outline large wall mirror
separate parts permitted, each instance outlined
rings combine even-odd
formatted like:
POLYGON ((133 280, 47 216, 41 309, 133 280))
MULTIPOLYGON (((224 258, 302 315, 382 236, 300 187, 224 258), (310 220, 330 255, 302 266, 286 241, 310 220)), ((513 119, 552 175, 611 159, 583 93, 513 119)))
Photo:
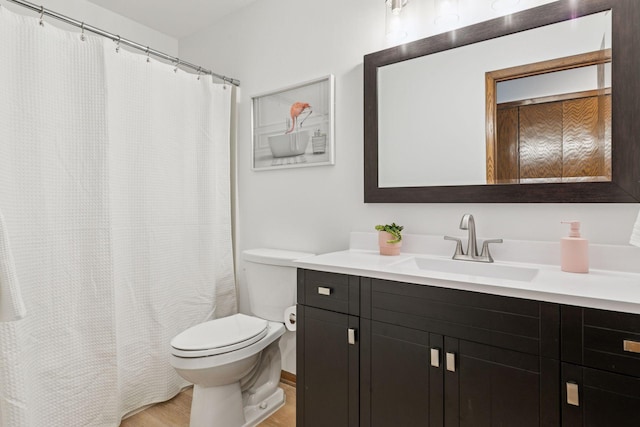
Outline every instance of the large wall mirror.
POLYGON ((640 52, 640 3, 636 0, 559 0, 536 8, 371 54, 364 57, 365 109, 365 202, 636 202, 640 200, 640 52))

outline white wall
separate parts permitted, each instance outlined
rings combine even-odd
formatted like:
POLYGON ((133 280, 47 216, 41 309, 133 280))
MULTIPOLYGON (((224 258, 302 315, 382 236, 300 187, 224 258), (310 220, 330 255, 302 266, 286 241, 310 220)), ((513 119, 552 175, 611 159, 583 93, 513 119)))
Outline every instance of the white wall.
MULTIPOLYGON (((180 40, 180 56, 242 81, 238 118, 237 164, 238 214, 237 251, 257 247, 272 247, 320 253, 346 249, 350 231, 372 231, 374 225, 393 221, 405 226, 405 232, 444 235, 464 235, 458 227, 460 217, 467 212, 475 214, 479 237, 556 241, 566 233, 559 221, 566 219, 577 219, 583 222, 583 235, 594 243, 627 244, 638 208, 638 204, 363 204, 363 55, 385 48, 385 11, 382 0, 261 0, 190 37, 180 40), (255 172, 251 171, 251 141, 250 104, 251 96, 312 79, 334 73, 336 81, 336 165, 330 166, 255 172)), ((295 372, 294 347, 290 335, 284 343, 284 370, 295 372)), ((240 311, 249 312, 243 274, 239 274, 240 311)))
MULTIPOLYGON (((84 0, 42 0, 32 3, 46 7, 45 8, 93 26, 122 37, 163 52, 173 56, 178 54, 178 40, 162 33, 140 24, 130 19, 114 13, 84 0)), ((30 10, 7 1, 1 1, 0 5, 9 9, 14 12, 39 18, 39 13, 30 10)), ((50 17, 44 17, 45 23, 79 32, 79 29, 65 24, 60 21, 50 17)))
POLYGON ((604 84, 600 88, 599 77, 599 69, 602 65, 594 65, 542 74, 505 81, 501 81, 496 84, 496 103, 498 104, 528 99, 539 98, 558 94, 575 93, 611 87, 611 63, 607 63, 602 66, 604 70, 604 84))

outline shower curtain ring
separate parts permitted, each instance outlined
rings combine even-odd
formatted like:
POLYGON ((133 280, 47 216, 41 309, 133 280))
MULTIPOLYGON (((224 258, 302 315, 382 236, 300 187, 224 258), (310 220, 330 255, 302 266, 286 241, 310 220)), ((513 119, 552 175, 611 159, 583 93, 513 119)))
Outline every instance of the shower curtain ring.
POLYGON ((118 40, 116 42, 117 45, 115 50, 117 54, 120 50, 120 46, 121 38, 118 34, 118 40))
POLYGON ((150 63, 150 50, 149 46, 147 46, 146 51, 147 59, 146 57, 146 62, 149 63, 150 63))
POLYGON ((176 74, 179 68, 180 64, 180 62, 181 62, 179 58, 176 58, 177 60, 174 70, 174 71, 176 74))
POLYGON ((197 80, 200 80, 201 78, 201 71, 202 67, 198 67, 197 71, 198 75, 197 76, 197 80))
POLYGON ((81 32, 80 39, 81 41, 85 41, 86 39, 84 32, 85 30, 85 24, 83 21, 81 24, 81 32))
POLYGON ((39 25, 42 26, 44 26, 44 19, 43 21, 45 10, 43 6, 41 6, 40 11, 39 25))

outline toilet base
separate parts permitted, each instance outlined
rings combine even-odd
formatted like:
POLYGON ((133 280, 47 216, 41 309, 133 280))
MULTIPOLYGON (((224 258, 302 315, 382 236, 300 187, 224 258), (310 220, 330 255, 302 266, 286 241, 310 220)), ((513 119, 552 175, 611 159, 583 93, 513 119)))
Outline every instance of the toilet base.
POLYGON ((283 389, 279 387, 281 358, 278 339, 270 344, 260 353, 253 369, 244 375, 240 381, 225 385, 210 386, 194 385, 192 402, 190 427, 210 427, 214 426, 237 427, 254 427, 284 405, 285 397, 283 389))
POLYGON ((259 404, 248 406, 244 408, 244 413, 246 422, 242 427, 253 427, 263 421, 283 406, 284 406, 286 400, 284 392, 282 388, 278 387, 273 393, 273 394, 265 399, 259 404))
POLYGON ((253 427, 266 419, 285 404, 285 395, 283 389, 279 387, 270 395, 257 404, 242 408, 242 401, 239 382, 225 386, 211 387, 202 387, 194 384, 193 398, 191 408, 190 427, 212 427, 213 419, 217 425, 244 427, 253 427))
POLYGON ((196 384, 194 385, 190 419, 190 427, 212 427, 214 419, 218 425, 231 426, 240 426, 244 425, 245 421, 243 414, 242 400, 239 383, 237 382, 225 386, 205 387, 196 384))

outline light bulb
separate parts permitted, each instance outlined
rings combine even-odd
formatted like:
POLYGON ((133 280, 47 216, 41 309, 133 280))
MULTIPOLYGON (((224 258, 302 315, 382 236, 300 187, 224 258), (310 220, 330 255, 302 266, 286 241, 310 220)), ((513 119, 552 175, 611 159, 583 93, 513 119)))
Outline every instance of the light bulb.
POLYGON ((385 3, 387 6, 391 8, 391 11, 393 15, 399 15, 402 10, 403 7, 407 4, 408 0, 386 0, 385 3))

